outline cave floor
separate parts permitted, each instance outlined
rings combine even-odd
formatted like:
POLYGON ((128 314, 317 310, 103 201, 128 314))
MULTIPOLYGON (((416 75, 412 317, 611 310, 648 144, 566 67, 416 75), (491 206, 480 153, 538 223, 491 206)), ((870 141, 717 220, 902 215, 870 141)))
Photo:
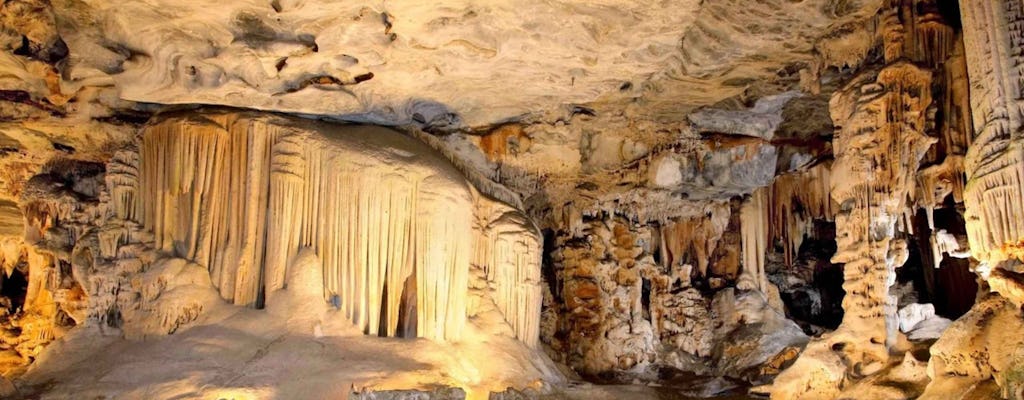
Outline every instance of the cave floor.
POLYGON ((192 326, 168 336, 136 340, 121 339, 117 334, 106 335, 97 327, 74 329, 67 335, 49 346, 17 384, 26 397, 46 399, 84 398, 153 399, 219 398, 234 399, 299 399, 344 398, 352 388, 405 389, 443 385, 464 387, 474 399, 507 386, 521 387, 559 379, 554 364, 511 337, 489 334, 486 317, 465 331, 465 340, 456 344, 444 344, 422 339, 413 340, 364 336, 333 310, 328 311, 321 326, 314 331, 312 322, 288 319, 271 310, 254 310, 221 305, 192 326))
MULTIPOLYGON (((78 328, 49 346, 24 376, 15 380, 24 398, 40 399, 278 399, 344 399, 353 388, 398 389, 427 389, 441 385, 466 388, 469 399, 487 398, 488 393, 510 387, 538 386, 544 381, 553 393, 543 398, 592 400, 617 399, 696 399, 708 387, 719 383, 707 380, 686 391, 677 386, 605 385, 566 381, 558 371, 558 367, 539 352, 525 348, 518 340, 492 331, 492 315, 473 318, 461 343, 443 344, 421 339, 414 340, 365 336, 338 316, 325 318, 316 335, 308 321, 290 320, 271 310, 252 310, 223 305, 208 313, 195 324, 172 335, 131 341, 96 327, 78 328)), ((719 399, 745 399, 750 397, 730 394, 719 399)))

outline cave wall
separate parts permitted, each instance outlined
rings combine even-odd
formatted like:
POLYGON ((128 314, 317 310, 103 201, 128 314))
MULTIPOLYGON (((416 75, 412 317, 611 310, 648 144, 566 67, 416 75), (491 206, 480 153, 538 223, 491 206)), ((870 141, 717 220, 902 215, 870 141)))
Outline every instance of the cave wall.
MULTIPOLYGON (((957 173, 962 170, 960 153, 968 133, 962 121, 966 92, 948 77, 963 70, 957 50, 957 33, 936 1, 889 1, 879 11, 875 27, 878 62, 861 66, 844 86, 832 95, 829 107, 836 131, 832 146, 836 157, 831 167, 831 196, 838 206, 835 217, 837 251, 831 261, 843 264, 844 316, 839 328, 813 341, 793 366, 781 375, 771 390, 772 398, 834 398, 840 396, 879 396, 863 382, 889 379, 907 383, 907 390, 896 396, 916 397, 921 389, 895 372, 890 365, 893 355, 905 353, 908 348, 900 329, 905 313, 897 315, 899 295, 893 286, 897 281, 896 269, 902 267, 910 255, 908 237, 914 235, 913 216, 920 207, 929 215, 929 226, 934 229, 932 210, 952 194, 959 200, 963 183, 957 173), (937 142, 943 142, 943 151, 928 153, 937 142)), ((944 252, 956 252, 956 240, 949 248, 927 250, 939 261, 944 252)), ((932 243, 940 236, 932 232, 932 243)), ((917 360, 919 375, 923 364, 917 360)))
POLYGON ((968 180, 965 195, 967 224, 972 254, 980 261, 997 262, 1004 259, 1021 258, 1016 249, 1024 233, 1022 210, 1018 203, 1024 196, 1021 173, 1022 151, 1020 136, 1022 121, 1022 111, 1019 60, 1019 30, 1024 6, 1019 1, 963 2, 961 6, 964 23, 964 39, 971 84, 971 103, 974 131, 972 143, 965 160, 965 170, 968 180))
MULTIPOLYGON (((838 329, 815 340, 772 390, 778 398, 843 397, 876 382, 905 384, 893 397, 920 395, 923 365, 897 331, 910 320, 896 310, 917 295, 897 281, 906 262, 929 298, 954 296, 939 312, 956 317, 973 303, 972 271, 978 271, 985 295, 932 351, 930 396, 992 378, 1004 397, 1017 396, 1017 358, 990 350, 1020 347, 1012 338, 992 334, 988 314, 1012 326, 1024 297, 1021 258, 1022 153, 1018 30, 1024 6, 1017 0, 953 3, 930 0, 889 0, 857 2, 690 2, 642 22, 573 30, 594 43, 558 42, 536 64, 509 62, 508 49, 530 49, 536 38, 519 39, 500 17, 516 4, 416 17, 405 3, 386 11, 351 5, 333 15, 308 16, 315 3, 222 11, 215 18, 177 9, 162 16, 154 3, 125 6, 154 28, 136 36, 139 23, 112 12, 105 24, 91 24, 79 9, 34 2, 5 2, 3 70, 1 186, 18 202, 28 231, 5 234, 3 265, 11 283, 18 273, 28 277, 21 327, 9 325, 3 355, 19 366, 72 324, 96 324, 134 337, 171 333, 199 318, 209 296, 256 308, 271 304, 303 249, 314 249, 323 266, 323 297, 367 334, 456 340, 463 325, 493 302, 520 341, 548 347, 550 355, 590 378, 622 380, 673 369, 765 382, 791 363, 807 337, 833 329, 800 320, 797 295, 824 321, 842 316, 838 329), (312 121, 246 112, 187 111, 142 123, 163 106, 128 102, 124 99, 165 103, 214 102, 269 109, 338 114, 352 120, 397 125, 416 140, 377 128, 355 128, 365 140, 312 121), (840 291, 826 293, 819 272, 843 270, 843 311, 821 314, 840 291), (807 37, 773 47, 772 40, 740 41, 723 39, 747 24, 773 38, 807 37), (633 25, 665 42, 653 49, 615 31, 633 25), (492 25, 481 44, 453 27, 482 22, 492 25), (911 380, 894 379, 893 354, 904 355, 911 380), (529 97, 504 96, 511 82, 549 82, 526 87, 529 97), (630 62, 622 64, 588 56, 610 47, 630 62), (211 30, 181 34, 179 22, 201 21, 211 30), (683 19, 682 39, 658 26, 683 19), (408 78, 429 63, 439 79, 408 78), (345 35, 326 27, 351 19, 345 35), (836 252, 818 250, 821 242, 835 240, 836 252), (480 79, 477 70, 498 71, 497 78, 480 79), (759 24, 721 23, 730 16, 759 24), (175 290, 191 300, 170 301, 175 290), (543 239, 533 221, 551 233, 543 239)), ((600 10, 534 4, 525 8, 603 20, 600 10)))
POLYGON ((991 2, 962 2, 960 6, 964 27, 964 39, 970 84, 973 122, 972 142, 966 154, 964 165, 967 181, 964 192, 965 208, 964 215, 971 254, 980 264, 974 268, 982 279, 979 300, 966 314, 954 323, 931 349, 932 362, 928 367, 932 380, 922 398, 927 399, 976 396, 986 396, 1019 399, 1024 397, 1020 343, 1015 333, 1021 320, 1020 271, 1021 254, 1018 249, 1024 232, 1019 227, 1022 211, 1020 125, 1020 69, 1016 66, 1022 47, 1019 33, 1024 15, 1024 4, 1018 1, 995 1, 991 2))
POLYGON ((540 303, 539 234, 528 220, 473 188, 456 168, 417 140, 381 128, 360 127, 337 128, 327 124, 224 112, 163 117, 146 128, 141 138, 137 190, 115 206, 120 209, 132 210, 147 231, 152 230, 156 250, 190 260, 209 269, 211 281, 224 299, 236 304, 262 308, 285 283, 289 266, 301 249, 310 248, 323 260, 323 301, 337 302, 344 315, 369 335, 414 336, 456 341, 465 324, 470 266, 485 269, 487 281, 495 286, 495 300, 520 339, 532 344, 536 339, 540 303), (398 333, 399 319, 407 309, 415 309, 416 325, 398 333))
POLYGON ((798 352, 807 339, 798 326, 785 318, 777 290, 757 270, 740 275, 739 206, 727 202, 708 207, 702 214, 658 223, 641 223, 617 215, 601 214, 584 217, 581 230, 575 233, 556 232, 550 262, 556 276, 547 295, 542 341, 551 347, 552 355, 591 379, 613 382, 629 379, 657 380, 662 371, 682 371, 729 376, 759 382, 769 379, 798 352), (703 272, 694 262, 706 257, 710 268, 703 272), (732 251, 718 251, 719 246, 728 246, 732 251), (749 278, 746 286, 737 282, 749 278), (759 284, 767 285, 763 292, 759 284))

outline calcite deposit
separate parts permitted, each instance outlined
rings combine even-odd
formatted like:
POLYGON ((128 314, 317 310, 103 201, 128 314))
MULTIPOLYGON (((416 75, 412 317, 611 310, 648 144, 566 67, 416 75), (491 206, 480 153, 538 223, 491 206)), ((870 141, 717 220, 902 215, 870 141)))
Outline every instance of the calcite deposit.
POLYGON ((1021 0, 738 0, 661 2, 512 0, 412 2, 297 0, 190 1, 10 0, 0 3, 0 398, 463 399, 740 398, 751 395, 781 399, 1024 399, 1024 344, 1017 338, 1024 315, 1024 117, 1022 71, 1024 4, 1021 0))

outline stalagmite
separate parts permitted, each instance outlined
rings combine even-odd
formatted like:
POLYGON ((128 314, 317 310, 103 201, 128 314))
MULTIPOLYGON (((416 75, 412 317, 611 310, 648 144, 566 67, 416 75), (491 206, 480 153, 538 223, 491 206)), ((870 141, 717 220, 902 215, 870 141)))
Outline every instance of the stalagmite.
POLYGON ((812 343, 793 367, 780 376, 772 393, 772 398, 785 399, 833 398, 839 395, 847 375, 865 376, 874 374, 886 367, 892 349, 897 340, 898 324, 896 298, 888 292, 896 280, 895 269, 903 265, 909 256, 907 243, 897 236, 897 229, 909 230, 904 220, 907 208, 916 197, 916 183, 921 160, 937 139, 929 135, 933 122, 932 71, 919 65, 933 65, 948 58, 947 28, 937 27, 933 3, 893 0, 880 13, 883 25, 880 30, 886 66, 879 71, 864 71, 832 96, 829 109, 837 131, 833 144, 835 159, 831 169, 830 196, 839 206, 835 219, 837 251, 831 262, 844 264, 843 321, 835 332, 812 343))
MULTIPOLYGON (((921 399, 944 399, 952 396, 1024 399, 1024 381, 1020 373, 1024 368, 1024 356, 1020 354, 1021 305, 1024 301, 1024 281, 1020 274, 1024 243, 1024 143, 1021 132, 1024 128, 1023 69, 1024 55, 1024 4, 1019 0, 959 1, 963 27, 964 49, 970 85, 970 101, 973 126, 968 137, 969 147, 963 162, 963 170, 967 180, 963 191, 965 224, 970 253, 979 263, 974 270, 993 294, 978 297, 978 302, 948 329, 930 350, 929 375, 932 379, 921 399)), ((956 237, 938 235, 932 239, 935 253, 962 247, 956 237)))
POLYGON ((919 161, 934 140, 925 135, 926 109, 931 105, 930 88, 931 78, 928 72, 906 63, 896 63, 882 70, 875 81, 861 81, 832 100, 833 119, 842 129, 835 142, 837 157, 833 167, 832 196, 842 207, 836 218, 837 243, 838 249, 833 262, 844 263, 844 288, 847 294, 843 301, 844 319, 839 331, 856 341, 850 341, 851 364, 885 362, 888 358, 888 349, 895 341, 895 305, 887 290, 895 281, 895 269, 903 264, 907 256, 905 243, 895 238, 895 229, 913 185, 919 161))
POLYGON ((669 269, 676 265, 680 265, 689 260, 697 265, 699 276, 706 277, 711 256, 714 252, 729 220, 730 211, 727 205, 715 205, 708 208, 704 216, 691 218, 684 218, 666 223, 660 228, 661 240, 662 262, 669 269))
POLYGON ((492 233, 493 243, 476 243, 473 239, 474 202, 484 202, 453 167, 417 141, 383 129, 360 127, 336 128, 328 124, 216 112, 190 117, 167 117, 149 126, 142 139, 137 211, 146 227, 154 231, 157 248, 206 266, 222 297, 237 304, 261 307, 276 290, 284 287, 288 266, 302 247, 313 247, 323 261, 325 302, 338 298, 343 314, 368 334, 397 336, 403 309, 415 308, 417 336, 441 340, 457 340, 465 320, 468 269, 475 246, 488 246, 493 261, 487 263, 498 293, 497 303, 521 339, 529 343, 536 342, 539 308, 539 236, 516 211, 507 206, 502 211, 511 216, 500 221, 492 233), (415 296, 404 296, 409 278, 414 280, 415 296))
MULTIPOLYGON (((975 233, 987 259, 1024 258, 1024 246, 1011 228, 1019 216, 1020 196, 1002 186, 1021 180, 1017 125, 1009 124, 990 140, 973 136, 973 124, 999 118, 1024 121, 1020 111, 1001 106, 1020 97, 1020 0, 684 0, 673 2, 488 1, 382 2, 324 0, 232 2, 4 0, 0 5, 0 219, 8 202, 17 210, 15 241, 0 241, 0 376, 11 357, 40 357, 26 376, 0 380, 0 397, 235 398, 307 398, 349 392, 365 398, 410 395, 485 398, 683 396, 739 397, 777 377, 778 399, 907 398, 925 383, 923 342, 910 344, 892 331, 894 304, 934 301, 935 312, 952 317, 973 300, 975 270, 1014 305, 991 304, 1001 324, 1018 320, 1024 297, 1024 267, 1011 263, 928 262, 966 254, 960 200, 973 196, 975 233), (973 77, 995 76, 997 105, 970 115, 967 58, 973 77), (966 48, 955 12, 958 3, 975 14, 966 48), (844 390, 863 384, 889 396, 852 396, 844 390), (566 382, 563 375, 611 383, 597 387, 566 382), (911 263, 893 286, 897 266, 911 263), (976 27, 990 21, 996 33, 976 27)), ((996 379, 1024 374, 1012 364, 989 363, 996 379)), ((969 349, 934 359, 974 365, 969 349)), ((1020 348, 988 335, 984 349, 1020 348)), ((934 363, 940 377, 963 373, 934 363)))

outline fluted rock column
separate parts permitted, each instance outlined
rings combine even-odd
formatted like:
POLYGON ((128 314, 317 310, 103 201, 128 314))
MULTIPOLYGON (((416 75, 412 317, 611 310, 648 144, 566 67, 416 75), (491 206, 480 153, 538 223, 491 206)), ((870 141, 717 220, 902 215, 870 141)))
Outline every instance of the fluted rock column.
POLYGON ((885 65, 880 70, 866 69, 834 94, 830 102, 830 111, 836 130, 833 146, 835 155, 830 177, 830 197, 839 206, 835 216, 837 252, 831 261, 844 264, 844 319, 836 331, 810 343, 795 364, 777 378, 772 389, 772 399, 821 399, 838 397, 850 380, 876 373, 886 366, 897 334, 896 299, 888 293, 896 278, 895 269, 903 265, 908 256, 907 244, 895 234, 902 227, 909 200, 915 198, 916 181, 922 158, 937 139, 928 134, 934 130, 932 87, 934 68, 949 56, 953 33, 937 13, 935 2, 930 0, 891 0, 879 14, 878 34, 882 42, 885 65))
POLYGON ((421 142, 394 131, 376 127, 343 126, 255 113, 212 110, 163 116, 148 125, 142 135, 137 173, 128 168, 119 177, 137 184, 114 186, 119 215, 134 215, 154 236, 154 248, 208 268, 212 284, 224 299, 236 304, 259 307, 284 290, 299 253, 309 248, 321 262, 300 264, 322 267, 322 296, 368 335, 417 336, 440 340, 459 340, 466 323, 469 267, 472 262, 484 269, 495 289, 494 301, 517 337, 534 346, 538 335, 541 294, 540 261, 541 235, 520 211, 475 190, 456 167, 421 142))
POLYGON ((837 156, 834 164, 831 196, 841 206, 836 218, 837 252, 832 261, 844 264, 844 319, 836 334, 837 339, 843 342, 849 365, 866 367, 874 363, 884 363, 896 333, 895 300, 889 296, 889 288, 895 281, 895 269, 905 262, 908 254, 905 241, 895 238, 897 223, 902 217, 922 157, 935 140, 924 133, 928 121, 926 109, 931 105, 931 73, 909 63, 899 62, 882 69, 875 79, 860 77, 834 96, 830 105, 833 119, 839 130, 834 142, 837 156))
POLYGON ((964 161, 964 170, 967 180, 964 190, 965 222, 971 254, 980 262, 976 270, 997 295, 982 296, 970 310, 950 326, 931 348, 928 372, 932 380, 920 399, 950 399, 951 393, 960 392, 966 399, 983 381, 992 380, 999 386, 1001 398, 1024 399, 1024 383, 1020 371, 1024 370, 1024 357, 1021 353, 1020 329, 1024 299, 1024 274, 1020 273, 1024 252, 1024 106, 1024 0, 960 0, 964 45, 969 80, 973 133, 964 161))
POLYGON ((979 260, 991 264, 1011 258, 1024 259, 1024 128, 1024 16, 1024 0, 989 0, 985 1, 960 1, 964 40, 970 85, 974 132, 973 142, 969 148, 965 161, 965 171, 968 181, 965 191, 965 218, 972 255, 979 260))

